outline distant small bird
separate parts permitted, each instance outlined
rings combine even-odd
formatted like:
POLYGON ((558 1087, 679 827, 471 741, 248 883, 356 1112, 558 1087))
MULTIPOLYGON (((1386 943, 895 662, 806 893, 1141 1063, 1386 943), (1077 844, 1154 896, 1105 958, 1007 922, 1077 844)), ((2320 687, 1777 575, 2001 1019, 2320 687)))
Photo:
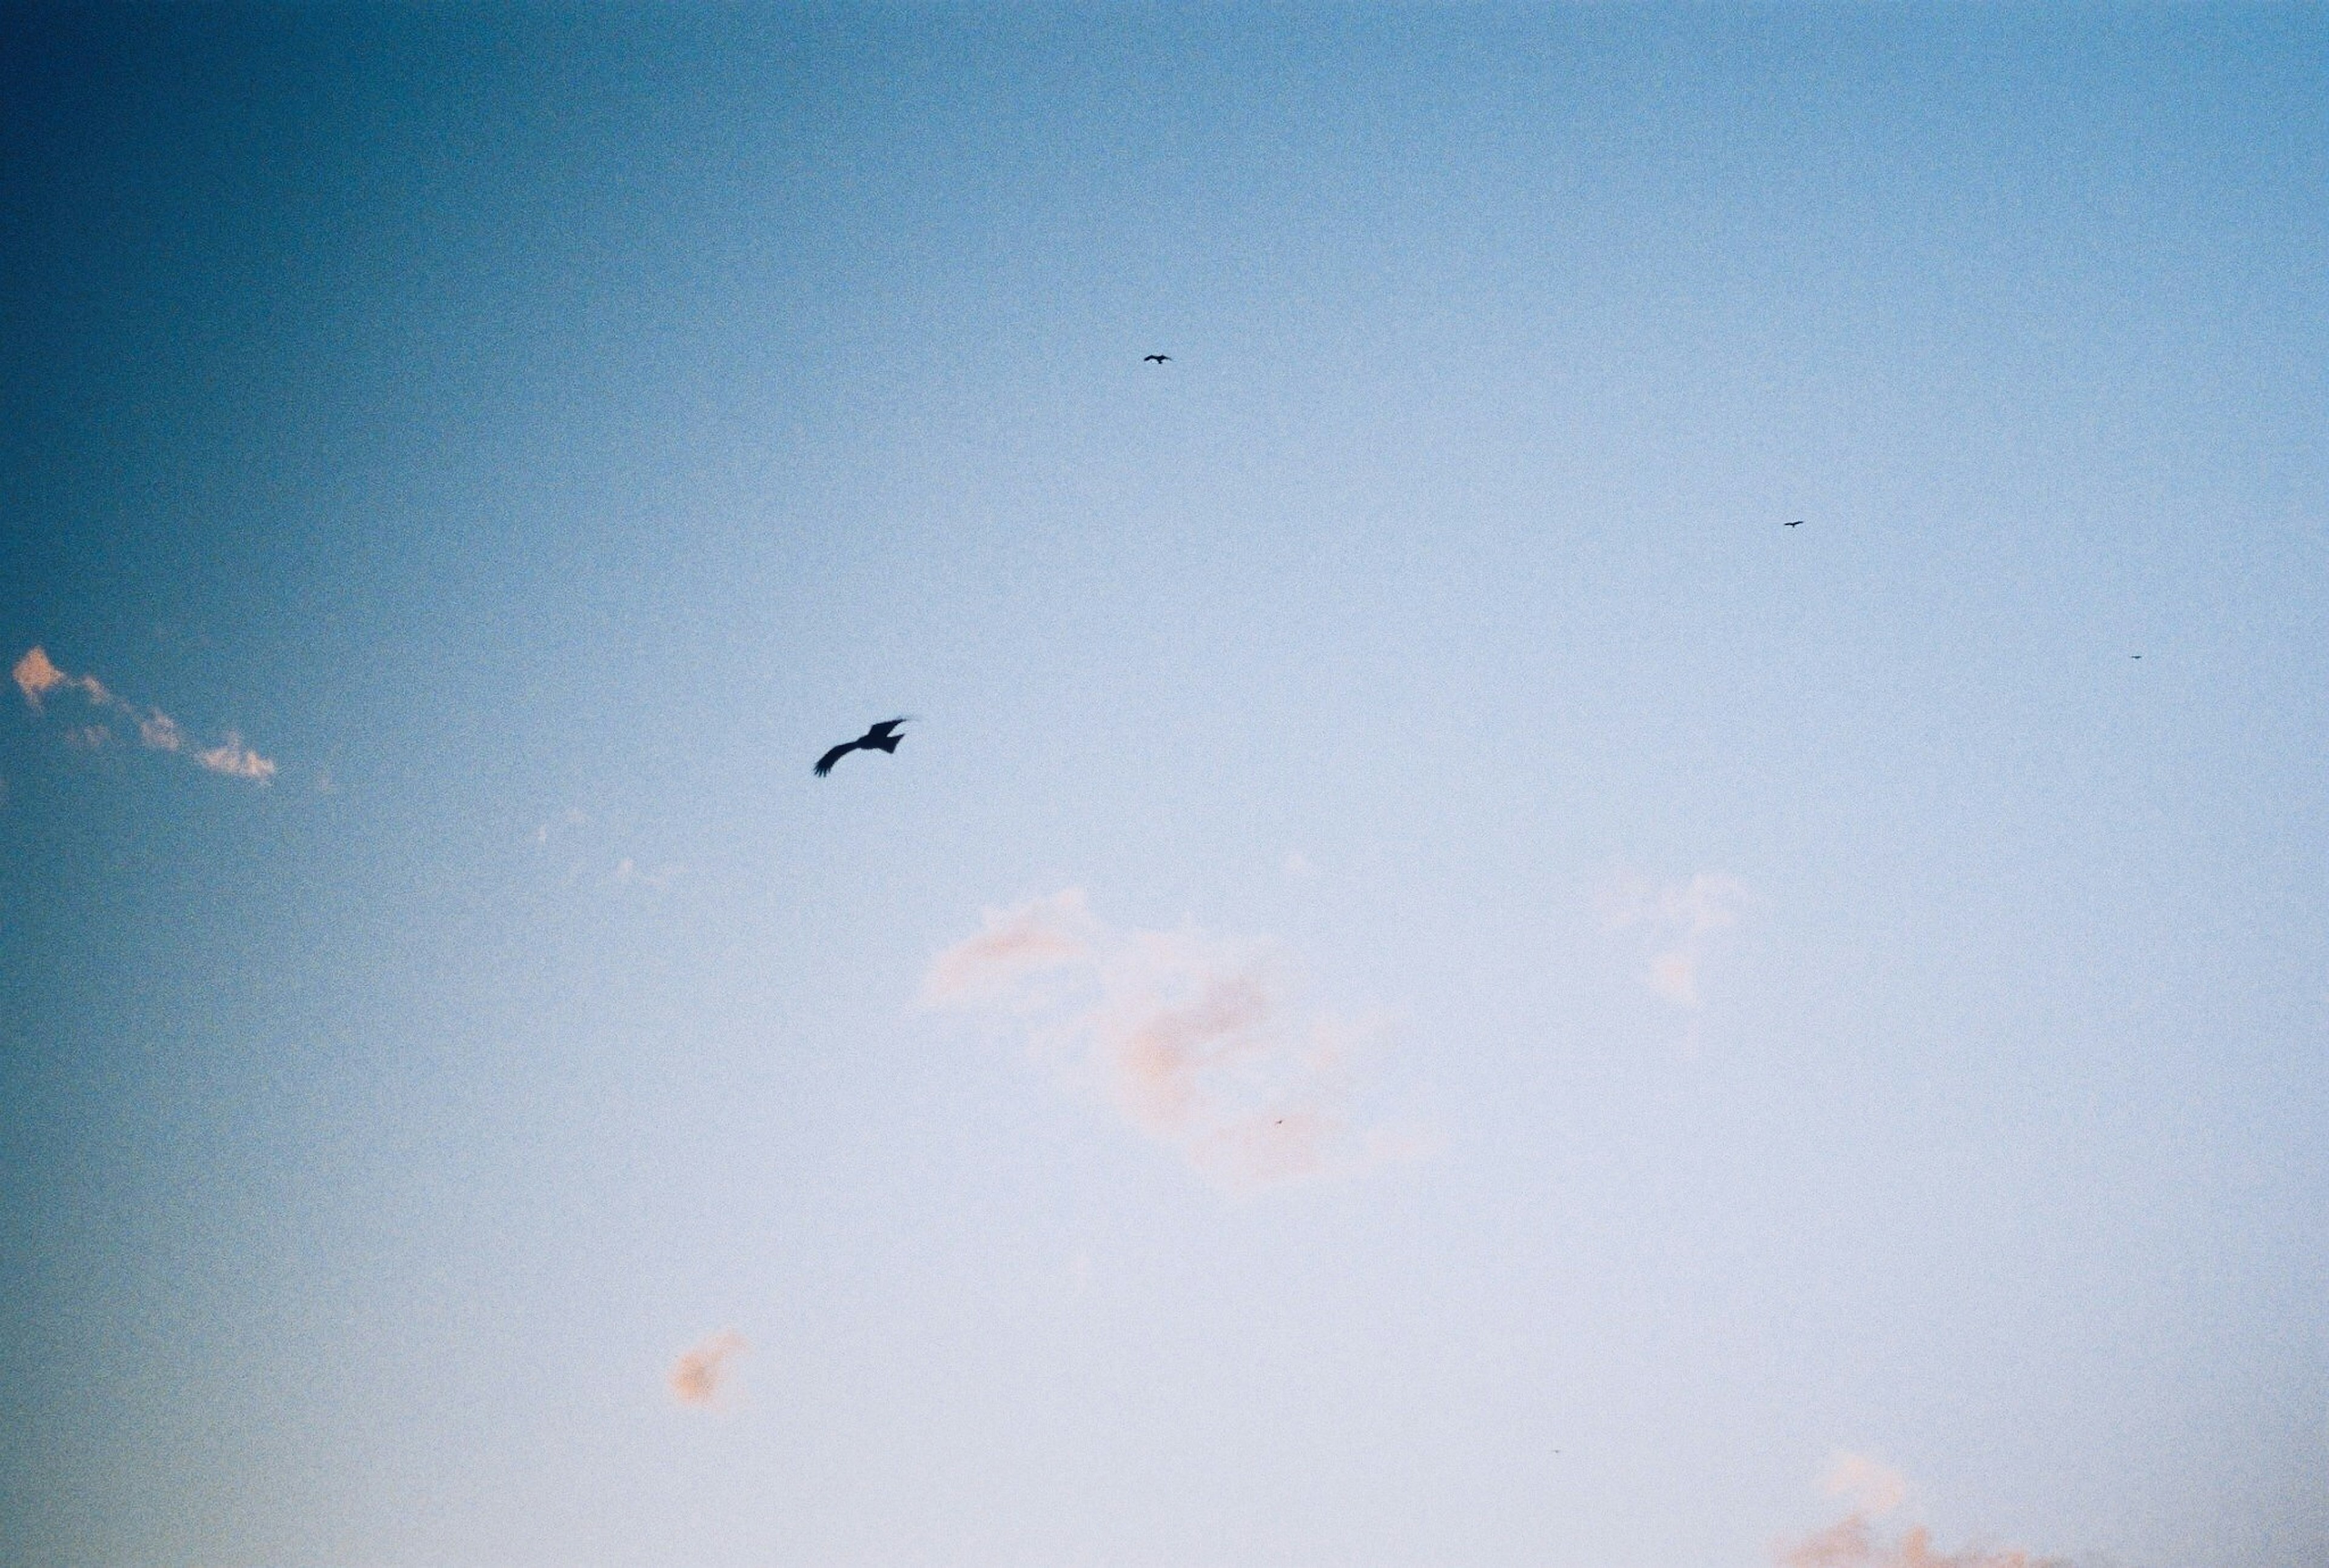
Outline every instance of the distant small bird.
POLYGON ((910 721, 910 715, 875 723, 858 739, 834 746, 816 762, 813 771, 819 777, 827 775, 840 758, 853 751, 862 749, 876 749, 893 754, 902 737, 896 732, 900 725, 910 721))
POLYGON ((2144 656, 2139 653, 2130 654, 2130 658, 2138 661, 2144 656))
POLYGON ((1153 353, 1146 356, 1143 362, 1154 362, 1161 364, 1169 361, 1171 356, 1159 353, 1153 353))
POLYGON ((1783 526, 1789 528, 1802 526, 1804 520, 1796 520, 1787 522, 1783 526))

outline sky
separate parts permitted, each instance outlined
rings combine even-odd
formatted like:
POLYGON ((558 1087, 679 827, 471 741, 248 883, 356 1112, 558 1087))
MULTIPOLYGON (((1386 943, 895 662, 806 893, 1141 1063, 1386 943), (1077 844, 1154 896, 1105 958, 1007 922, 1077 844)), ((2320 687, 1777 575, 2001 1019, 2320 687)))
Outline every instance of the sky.
POLYGON ((2329 25, 2319 7, 0 7, 0 1568, 771 1564, 821 1568, 2270 1568, 2329 1560, 2329 25), (818 755, 902 714, 897 751, 818 755))

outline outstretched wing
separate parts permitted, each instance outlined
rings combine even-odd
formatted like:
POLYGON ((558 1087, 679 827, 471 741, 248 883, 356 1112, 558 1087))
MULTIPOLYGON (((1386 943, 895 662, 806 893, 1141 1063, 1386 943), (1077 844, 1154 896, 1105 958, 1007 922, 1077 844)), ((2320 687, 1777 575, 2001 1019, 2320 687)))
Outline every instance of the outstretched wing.
POLYGON ((834 746, 818 760, 814 768, 816 776, 825 776, 841 757, 858 747, 861 743, 853 741, 834 746))
POLYGON ((867 736, 857 744, 861 745, 888 737, 900 724, 911 721, 911 716, 902 716, 894 718, 879 722, 870 727, 867 736))

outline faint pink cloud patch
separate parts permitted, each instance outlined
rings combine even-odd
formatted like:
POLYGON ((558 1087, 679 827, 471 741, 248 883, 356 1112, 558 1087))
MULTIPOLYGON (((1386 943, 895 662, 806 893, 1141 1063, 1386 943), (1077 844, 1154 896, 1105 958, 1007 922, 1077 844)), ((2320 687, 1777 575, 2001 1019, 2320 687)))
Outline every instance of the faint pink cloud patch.
POLYGON ((1900 1471, 1866 1456, 1847 1451, 1839 1451, 1834 1455, 1819 1483, 1829 1496, 1847 1498, 1856 1513, 1872 1517, 1881 1516, 1900 1507, 1908 1495, 1907 1482, 1900 1471))
POLYGON ((277 771, 275 763, 246 748, 238 737, 231 733, 223 745, 196 753, 196 760, 204 769, 231 776, 241 777, 263 784, 270 782, 277 771))
POLYGON ((981 916, 983 930, 938 954, 924 981, 923 999, 929 1005, 982 1011, 1023 1035, 1032 1050, 1224 1191, 1247 1192, 1302 1179, 1354 1174, 1416 1151, 1413 1141, 1358 1124, 1352 1064, 1366 1031, 1294 1004, 1274 945, 1225 941, 1194 931, 1120 931, 1091 915, 1081 890, 1070 889, 981 916))
MULTIPOLYGON (((244 746, 240 737, 231 732, 221 745, 203 748, 191 742, 178 722, 161 709, 135 703, 117 696, 94 676, 75 676, 59 668, 38 644, 18 659, 11 672, 29 705, 37 712, 43 711, 47 698, 61 690, 78 690, 92 707, 119 712, 134 724, 140 742, 148 749, 185 756, 204 770, 263 784, 270 784, 277 771, 276 763, 244 746)), ((101 746, 111 737, 108 726, 92 723, 67 728, 67 743, 85 749, 101 746)))
POLYGON ((731 1375, 732 1361, 749 1348, 745 1340, 733 1330, 723 1330, 710 1337, 680 1355, 666 1378, 674 1396, 684 1404, 698 1407, 710 1406, 731 1375))
POLYGON ((932 1005, 956 1005, 980 995, 1006 991, 1034 972, 1087 958, 1089 953, 1088 935, 1094 926, 1081 890, 1072 888, 1006 909, 987 909, 982 913, 982 931, 940 953, 925 976, 923 999, 932 1005))
POLYGON ((1777 1568, 2068 1568, 2067 1560, 2036 1556, 2020 1548, 1968 1548, 1954 1553, 1938 1550, 1926 1526, 1910 1526, 1889 1540, 1871 1521, 1900 1507, 1909 1494, 1907 1480, 1900 1471, 1862 1455, 1839 1450, 1819 1479, 1824 1492, 1848 1499, 1853 1510, 1843 1519, 1775 1553, 1777 1568))
POLYGON ((1631 876, 1619 876, 1603 896, 1603 920, 1608 929, 1636 931, 1648 947, 1646 980, 1651 987, 1677 1007, 1694 1012, 1701 1008, 1700 979, 1702 965, 1718 934, 1734 925, 1748 893, 1743 882, 1721 872, 1703 872, 1682 882, 1656 885, 1631 876))
POLYGON ((1953 1553, 1936 1549, 1928 1528, 1913 1526, 1889 1542, 1863 1517, 1855 1514, 1778 1554, 1780 1568, 2068 1568, 2067 1560, 2035 1556, 2020 1548, 1969 1548, 1953 1553))

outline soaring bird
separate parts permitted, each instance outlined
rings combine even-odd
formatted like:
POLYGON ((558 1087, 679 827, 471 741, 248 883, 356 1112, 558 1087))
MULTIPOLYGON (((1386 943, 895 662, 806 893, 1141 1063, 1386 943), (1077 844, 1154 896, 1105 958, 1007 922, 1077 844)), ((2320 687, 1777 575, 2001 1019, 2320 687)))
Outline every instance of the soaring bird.
POLYGON ((1783 526, 1789 528, 1802 526, 1803 520, 1796 520, 1787 522, 1783 526))
POLYGON ((897 733, 898 727, 910 720, 910 715, 898 718, 873 724, 863 736, 855 740, 833 746, 816 763, 814 772, 818 777, 826 776, 842 756, 854 750, 876 749, 893 754, 902 737, 897 733))
POLYGON ((1144 357, 1144 362, 1155 362, 1160 364, 1169 361, 1171 356, 1160 353, 1152 353, 1144 357))

